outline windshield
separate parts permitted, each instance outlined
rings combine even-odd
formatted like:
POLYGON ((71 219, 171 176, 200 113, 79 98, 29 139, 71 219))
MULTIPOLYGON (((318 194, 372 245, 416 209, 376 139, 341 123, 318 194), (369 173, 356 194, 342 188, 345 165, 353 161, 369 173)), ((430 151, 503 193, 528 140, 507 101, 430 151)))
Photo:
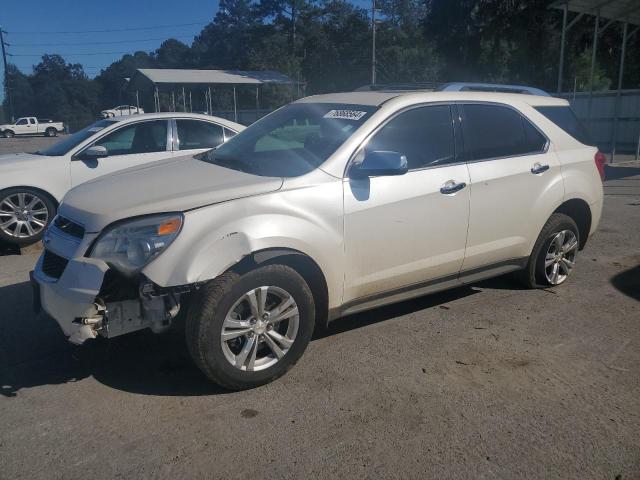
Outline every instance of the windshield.
POLYGON ((288 105, 255 123, 226 143, 197 157, 204 161, 260 176, 294 177, 303 175, 317 168, 368 119, 377 107, 345 104, 296 103, 288 105))
POLYGON ((100 120, 58 142, 46 149, 35 152, 40 155, 53 156, 61 156, 67 154, 72 149, 85 140, 101 130, 116 122, 113 120, 100 120))

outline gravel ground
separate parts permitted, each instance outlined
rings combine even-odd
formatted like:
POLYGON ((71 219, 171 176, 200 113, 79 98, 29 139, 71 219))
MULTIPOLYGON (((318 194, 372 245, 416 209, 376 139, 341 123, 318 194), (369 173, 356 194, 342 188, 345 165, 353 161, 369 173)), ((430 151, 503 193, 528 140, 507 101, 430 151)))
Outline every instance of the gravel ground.
POLYGON ((157 336, 146 332, 78 347, 69 346, 52 320, 33 316, 28 276, 38 253, 0 256, 0 477, 5 478, 433 478, 547 478, 640 479, 640 165, 608 168, 604 214, 600 229, 579 257, 578 265, 568 284, 553 290, 524 291, 505 277, 338 320, 326 335, 313 340, 299 364, 285 377, 265 387, 241 393, 227 393, 208 383, 189 360, 182 338, 176 334, 157 336))
POLYGON ((34 152, 47 147, 65 138, 67 135, 60 135, 54 138, 39 136, 22 136, 10 138, 4 138, 0 137, 0 154, 28 152, 34 152))

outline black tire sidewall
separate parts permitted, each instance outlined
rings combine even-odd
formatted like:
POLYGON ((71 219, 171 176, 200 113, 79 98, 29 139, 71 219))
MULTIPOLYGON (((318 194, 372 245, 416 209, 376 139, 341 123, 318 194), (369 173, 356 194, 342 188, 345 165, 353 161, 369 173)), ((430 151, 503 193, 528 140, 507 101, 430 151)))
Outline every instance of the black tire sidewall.
POLYGON ((302 355, 308 344, 314 331, 315 315, 315 307, 312 294, 304 279, 292 268, 281 265, 267 265, 249 272, 238 278, 220 298, 217 303, 196 314, 200 323, 201 332, 200 339, 204 340, 206 347, 200 344, 198 348, 205 348, 200 357, 206 365, 201 365, 209 376, 224 387, 235 390, 251 388, 267 383, 279 377, 288 371, 302 355), (253 372, 242 371, 230 364, 223 352, 220 337, 223 323, 227 313, 236 301, 247 292, 261 286, 278 286, 293 296, 300 313, 300 321, 295 341, 285 356, 273 366, 261 371, 253 372))
POLYGON ((36 235, 26 238, 17 238, 7 235, 2 231, 0 229, 0 241, 21 246, 26 246, 37 242, 42 239, 43 235, 56 213, 56 206, 52 199, 46 194, 40 191, 27 188, 10 188, 0 191, 0 199, 18 193, 26 193, 30 195, 34 195, 41 199, 45 205, 49 213, 48 217, 48 221, 44 228, 36 235))
POLYGON ((579 230, 575 222, 569 217, 561 213, 552 215, 540 234, 537 245, 533 275, 537 284, 543 287, 553 286, 546 280, 544 265, 547 251, 554 236, 561 231, 566 230, 571 230, 575 235, 580 246, 579 230))

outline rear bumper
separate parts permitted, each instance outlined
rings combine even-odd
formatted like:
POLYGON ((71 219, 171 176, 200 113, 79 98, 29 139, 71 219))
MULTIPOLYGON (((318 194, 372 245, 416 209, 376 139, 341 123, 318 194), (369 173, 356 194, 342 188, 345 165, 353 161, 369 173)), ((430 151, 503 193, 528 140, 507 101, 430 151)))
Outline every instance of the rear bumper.
POLYGON ((107 264, 99 260, 87 258, 70 259, 59 280, 49 277, 42 270, 43 257, 41 255, 31 276, 33 282, 35 282, 34 295, 39 295, 39 300, 34 297, 34 308, 39 306, 48 314, 55 319, 66 336, 71 337, 79 332, 82 326, 78 321, 79 319, 90 318, 99 314, 95 304, 95 300, 101 288, 105 274, 108 269, 107 264))

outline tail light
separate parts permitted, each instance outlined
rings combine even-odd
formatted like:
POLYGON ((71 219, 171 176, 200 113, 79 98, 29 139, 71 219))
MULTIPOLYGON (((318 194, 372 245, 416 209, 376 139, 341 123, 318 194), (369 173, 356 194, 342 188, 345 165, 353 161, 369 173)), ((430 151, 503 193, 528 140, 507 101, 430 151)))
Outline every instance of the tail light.
POLYGON ((604 182, 605 176, 605 165, 607 162, 606 156, 602 153, 599 151, 595 153, 594 159, 595 163, 601 178, 604 182))

